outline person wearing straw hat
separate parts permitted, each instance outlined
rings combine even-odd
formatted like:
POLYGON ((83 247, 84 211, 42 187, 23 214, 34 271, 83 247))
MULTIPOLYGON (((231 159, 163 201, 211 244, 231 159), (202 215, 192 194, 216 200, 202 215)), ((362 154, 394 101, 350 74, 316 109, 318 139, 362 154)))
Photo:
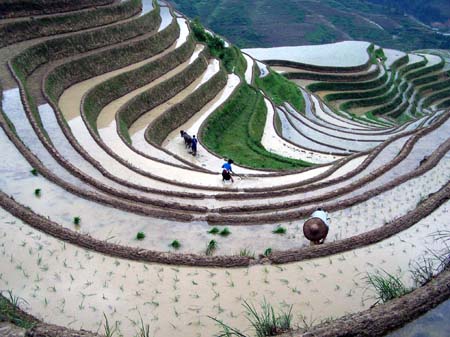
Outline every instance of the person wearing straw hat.
POLYGON ((303 232, 306 238, 311 241, 311 244, 315 245, 319 244, 323 244, 328 234, 329 228, 329 220, 328 213, 323 210, 322 208, 318 208, 304 224, 303 228, 303 232))

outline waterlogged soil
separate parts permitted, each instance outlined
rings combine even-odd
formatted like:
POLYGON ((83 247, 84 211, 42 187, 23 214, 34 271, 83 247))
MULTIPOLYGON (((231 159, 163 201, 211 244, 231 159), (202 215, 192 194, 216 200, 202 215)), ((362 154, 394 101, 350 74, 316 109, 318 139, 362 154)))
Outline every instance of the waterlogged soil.
POLYGON ((140 316, 150 325, 150 332, 156 336, 210 336, 220 330, 208 316, 216 317, 236 328, 250 332, 249 324, 243 312, 242 302, 246 300, 257 305, 265 299, 277 308, 287 308, 293 304, 293 325, 300 324, 302 318, 314 324, 331 317, 337 317, 369 308, 375 301, 372 291, 366 287, 365 276, 380 269, 399 276, 409 286, 413 285, 408 271, 410 263, 429 253, 429 249, 439 251, 445 247, 444 243, 434 238, 432 234, 441 229, 441 225, 448 217, 449 201, 413 227, 380 243, 338 255, 279 266, 263 265, 236 269, 173 267, 122 260, 87 251, 56 240, 27 226, 4 211, 0 211, 0 262, 2 266, 0 288, 10 290, 27 301, 24 309, 47 322, 66 326, 77 329, 81 328, 96 331, 104 324, 104 313, 112 324, 117 321, 122 334, 133 335, 140 316))
MULTIPOLYGON (((330 128, 315 120, 315 117, 311 118, 311 114, 307 113, 308 117, 306 117, 296 111, 290 105, 286 104, 285 108, 288 113, 295 118, 299 120, 300 125, 303 125, 302 129, 312 128, 316 129, 315 132, 325 134, 325 136, 340 137, 334 141, 339 143, 339 139, 342 138, 346 140, 350 140, 354 142, 363 141, 369 141, 373 143, 379 144, 379 142, 383 141, 396 134, 395 132, 388 134, 371 134, 358 132, 358 134, 347 133, 344 129, 336 129, 330 128)), ((310 102, 308 101, 310 109, 310 102)))
MULTIPOLYGON (((401 176, 409 173, 412 168, 417 168, 421 160, 435 150, 448 139, 448 135, 447 131, 450 124, 449 120, 440 127, 421 138, 415 145, 410 153, 400 163, 372 181, 342 196, 339 196, 333 199, 332 202, 342 200, 366 193, 371 190, 381 186, 401 176)), ((394 158, 405 141, 408 137, 402 137, 394 142, 389 146, 382 150, 381 154, 364 170, 353 178, 331 186, 303 193, 300 195, 295 195, 296 198, 305 198, 316 197, 320 194, 336 190, 363 177, 377 168, 385 164, 394 158)), ((450 175, 443 169, 442 176, 438 176, 439 179, 450 180, 450 175)), ((287 197, 282 197, 281 200, 285 201, 293 197, 289 196, 287 197)), ((447 162, 447 156, 441 160, 442 164, 447 162)), ((421 191, 418 187, 414 192, 421 191)), ((251 204, 258 203, 256 201, 251 204)))
MULTIPOLYGON (((168 184, 139 175, 118 162, 102 150, 89 133, 80 116, 79 111, 80 102, 84 93, 97 84, 111 77, 123 72, 136 68, 136 64, 122 69, 111 72, 77 84, 66 90, 59 101, 59 105, 74 135, 82 147, 88 151, 90 155, 101 163, 109 171, 116 176, 128 179, 134 183, 163 189, 169 189, 168 184)), ((165 165, 164 168, 158 169, 163 164, 155 162, 155 167, 152 167, 152 174, 159 175, 164 171, 164 178, 184 183, 191 183, 194 181, 197 185, 223 187, 220 175, 206 175, 201 173, 165 165)), ((297 178, 295 174, 287 176, 267 179, 263 177, 242 180, 235 186, 242 187, 248 187, 252 186, 265 187, 291 182, 297 178)), ((173 185, 172 189, 177 190, 187 189, 173 185)), ((332 159, 338 159, 334 155, 332 159)))
POLYGON ((269 48, 261 48, 243 49, 243 51, 256 59, 263 61, 266 60, 283 60, 300 63, 320 66, 341 67, 349 67, 362 65, 369 61, 369 56, 367 50, 369 46, 369 42, 351 41, 345 41, 336 43, 311 46, 279 47, 269 48))
MULTIPOLYGON (((268 99, 265 99, 267 110, 267 116, 264 131, 261 142, 265 149, 276 154, 294 159, 304 160, 311 163, 322 164, 330 163, 342 158, 341 156, 331 155, 323 153, 315 152, 311 150, 287 141, 278 135, 275 129, 274 124, 275 113, 273 105, 269 101, 268 99)), ((283 132, 283 137, 287 136, 283 132)))
POLYGON ((245 73, 245 80, 250 86, 252 83, 253 75, 254 63, 255 61, 249 56, 247 54, 243 54, 247 64, 247 67, 245 73))
POLYGON ((336 154, 342 156, 350 154, 351 152, 331 146, 323 145, 319 143, 314 139, 310 139, 308 138, 293 126, 291 120, 284 110, 280 108, 276 110, 281 123, 281 131, 284 138, 289 141, 300 147, 304 147, 310 151, 319 152, 331 155, 336 154))
MULTIPOLYGON (((293 127, 300 132, 309 138, 321 143, 327 144, 329 146, 336 146, 351 151, 357 152, 370 150, 381 143, 381 141, 366 140, 358 139, 354 140, 350 138, 351 139, 344 139, 335 137, 331 135, 326 134, 315 129, 313 124, 309 123, 304 118, 298 117, 298 113, 294 115, 287 112, 286 115, 290 122, 293 127)), ((346 137, 348 138, 352 136, 351 135, 346 137)), ((358 138, 357 136, 353 138, 358 138)))
MULTIPOLYGON (((220 244, 216 254, 234 254, 245 248, 260 254, 269 246, 275 249, 285 249, 307 245, 302 233, 302 221, 279 223, 287 228, 287 235, 278 236, 272 233, 275 225, 232 227, 232 235, 225 238, 212 236, 206 232, 211 228, 204 222, 180 223, 141 216, 96 204, 75 196, 39 176, 35 177, 30 174, 31 167, 2 133, 1 145, 2 151, 9 160, 1 163, 1 189, 37 213, 49 218, 70 229, 80 231, 96 238, 112 242, 164 251, 170 250, 169 243, 176 239, 181 241, 182 245, 180 252, 189 252, 204 253, 207 242, 213 238, 220 244), (142 241, 135 240, 135 234, 140 231, 146 232, 147 238, 142 241), (82 217, 81 227, 73 226, 73 219, 76 215, 82 217), (35 196, 33 191, 38 188, 42 190, 39 198, 35 196)), ((329 236, 329 240, 340 239, 378 227, 384 223, 404 214, 408 210, 413 209, 423 196, 437 190, 446 181, 445 174, 449 170, 448 161, 446 166, 439 165, 428 173, 405 186, 401 186, 359 205, 331 214, 333 229, 329 236), (385 206, 397 203, 395 208, 385 206), (420 194, 415 193, 416 189, 420 189, 420 194)))
MULTIPOLYGON (((125 95, 107 105, 100 113, 97 122, 97 126, 100 136, 106 145, 110 147, 115 153, 141 169, 146 170, 153 165, 153 161, 138 154, 125 144, 118 134, 116 119, 116 114, 119 108, 138 95, 152 88, 178 74, 182 71, 198 58, 199 53, 204 49, 203 45, 198 45, 190 60, 189 60, 148 84, 125 95)), ((175 104, 174 99, 171 99, 152 111, 159 110, 159 114, 155 113, 146 113, 133 124, 135 126, 130 134, 133 142, 135 134, 134 133, 137 129, 136 125, 142 125, 142 138, 147 125, 162 113, 169 107, 175 104), (150 119, 145 120, 145 116, 150 116, 150 119)), ((164 152, 156 148, 152 147, 153 151, 147 154, 171 164, 175 164, 187 167, 187 165, 164 152)), ((179 100, 184 99, 201 80, 201 77, 190 86, 183 95, 179 93, 179 100)))
POLYGON ((386 337, 445 337, 450 336, 450 323, 448 319, 450 315, 450 300, 446 301, 434 309, 429 311, 429 312, 398 330, 387 335, 386 337))

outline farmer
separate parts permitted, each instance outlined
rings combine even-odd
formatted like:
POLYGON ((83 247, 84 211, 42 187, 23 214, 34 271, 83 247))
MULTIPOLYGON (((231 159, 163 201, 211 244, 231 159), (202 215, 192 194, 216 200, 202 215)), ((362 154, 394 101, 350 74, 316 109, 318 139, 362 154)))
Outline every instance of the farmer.
POLYGON ((193 156, 196 156, 197 152, 197 145, 198 141, 195 135, 192 136, 191 144, 191 148, 192 152, 191 152, 193 156))
POLYGON ((234 180, 231 174, 231 173, 235 174, 234 173, 231 165, 235 162, 231 159, 227 159, 229 160, 223 164, 222 167, 222 174, 223 182, 230 181, 230 179, 233 184, 234 180))
POLYGON ((303 231, 306 238, 311 241, 311 244, 315 245, 319 244, 323 244, 327 236, 329 229, 329 221, 330 219, 327 212, 321 208, 317 208, 312 214, 310 219, 305 222, 303 227, 303 231))

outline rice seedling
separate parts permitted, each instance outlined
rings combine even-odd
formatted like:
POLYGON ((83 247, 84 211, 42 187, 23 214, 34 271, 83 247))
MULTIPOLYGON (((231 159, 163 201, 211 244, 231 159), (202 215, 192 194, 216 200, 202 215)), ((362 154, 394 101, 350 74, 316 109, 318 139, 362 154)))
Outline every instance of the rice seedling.
POLYGON ((140 316, 140 325, 138 329, 136 337, 150 337, 150 328, 149 324, 144 324, 141 314, 140 316))
POLYGON ((429 258, 422 257, 422 260, 416 261, 412 263, 410 271, 412 278, 414 282, 415 286, 419 287, 424 285, 432 280, 434 276, 435 269, 433 260, 429 258))
POLYGON ((73 219, 73 223, 76 225, 79 225, 81 222, 81 218, 79 216, 75 216, 73 219))
POLYGON ((375 294, 376 303, 380 302, 384 303, 392 299, 400 297, 410 292, 412 289, 407 288, 401 279, 397 276, 390 274, 383 270, 384 275, 379 274, 372 274, 368 273, 366 277, 366 283, 375 290, 376 296, 375 294))
POLYGON ((220 229, 216 227, 214 227, 207 232, 210 234, 211 234, 215 235, 219 233, 220 231, 220 229))
POLYGON ((264 252, 263 256, 264 255, 266 257, 270 256, 272 252, 272 248, 267 248, 264 252))
POLYGON ((227 325, 221 321, 213 317, 209 316, 208 317, 213 320, 214 320, 221 329, 221 331, 215 336, 220 337, 251 337, 247 335, 246 335, 242 332, 238 330, 227 325))
MULTIPOLYGON (((257 310, 254 305, 244 300, 243 306, 245 309, 247 314, 247 318, 255 331, 256 337, 274 336, 287 331, 291 328, 292 318, 292 305, 288 307, 288 311, 282 311, 278 314, 276 314, 273 306, 264 299, 264 301, 261 305, 261 311, 257 310)), ((249 337, 237 329, 231 327, 220 321, 211 317, 210 317, 221 326, 222 330, 219 336, 228 337, 228 336, 249 337)))
POLYGON ((211 240, 208 244, 206 250, 206 255, 211 256, 217 250, 218 246, 217 241, 213 240, 211 240))
POLYGON ((138 232, 136 236, 136 239, 139 240, 143 240, 145 237, 146 236, 144 232, 138 232))
POLYGON ((42 189, 39 188, 35 189, 34 193, 36 197, 40 197, 41 195, 41 190, 42 189))
POLYGON ((171 247, 175 249, 179 249, 181 246, 180 242, 177 240, 173 240, 170 245, 171 247))
POLYGON ((286 228, 281 226, 282 225, 279 225, 276 227, 277 228, 273 230, 272 233, 277 234, 285 234, 287 232, 286 228))
POLYGON ((111 327, 109 323, 109 321, 105 313, 103 313, 105 319, 104 328, 104 333, 105 337, 113 337, 118 331, 118 325, 117 321, 115 322, 114 327, 111 327))
POLYGON ((38 176, 38 172, 37 169, 33 168, 30 172, 33 176, 38 176))
POLYGON ((220 231, 219 235, 225 237, 229 236, 231 233, 231 231, 226 227, 220 231))
POLYGON ((239 253, 239 256, 253 258, 255 258, 255 253, 250 250, 251 249, 245 248, 243 249, 241 249, 239 253))

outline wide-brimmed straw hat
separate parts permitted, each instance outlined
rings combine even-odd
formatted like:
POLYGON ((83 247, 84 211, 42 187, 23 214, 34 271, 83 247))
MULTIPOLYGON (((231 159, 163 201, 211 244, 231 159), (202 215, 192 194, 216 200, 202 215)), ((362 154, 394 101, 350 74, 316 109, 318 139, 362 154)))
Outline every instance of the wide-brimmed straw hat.
POLYGON ((319 241, 327 237, 328 232, 328 228, 324 222, 319 218, 315 217, 309 219, 304 223, 303 230, 304 236, 309 240, 314 242, 319 241))

